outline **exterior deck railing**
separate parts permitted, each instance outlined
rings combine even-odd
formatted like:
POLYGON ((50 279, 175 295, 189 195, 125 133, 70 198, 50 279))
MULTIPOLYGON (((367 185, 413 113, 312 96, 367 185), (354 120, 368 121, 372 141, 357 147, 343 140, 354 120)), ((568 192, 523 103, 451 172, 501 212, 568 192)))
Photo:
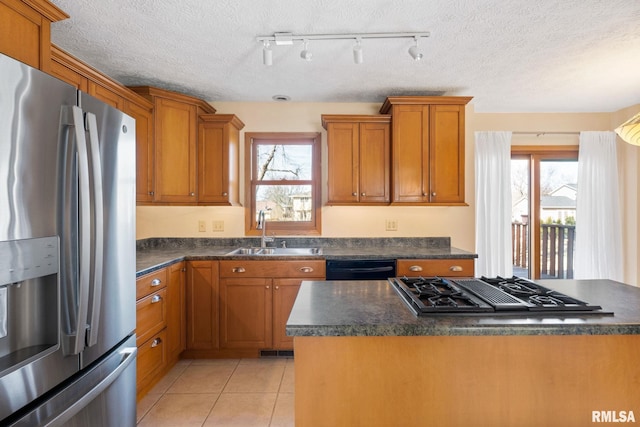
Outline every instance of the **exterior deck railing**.
MULTIPOLYGON (((541 277, 548 278, 573 278, 574 266, 575 226, 571 225, 547 224, 541 224, 541 241, 540 268, 541 277)), ((513 251, 512 260, 514 267, 524 269, 529 269, 529 249, 528 245, 529 223, 512 222, 512 245, 513 251)))

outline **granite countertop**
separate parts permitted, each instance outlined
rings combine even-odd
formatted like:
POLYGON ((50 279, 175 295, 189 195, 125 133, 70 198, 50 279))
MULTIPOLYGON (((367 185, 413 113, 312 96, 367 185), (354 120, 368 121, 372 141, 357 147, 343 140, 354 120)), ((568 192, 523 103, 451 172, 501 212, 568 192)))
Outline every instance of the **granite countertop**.
POLYGON ((306 281, 302 284, 286 327, 289 336, 432 336, 455 335, 467 336, 480 335, 600 335, 640 334, 640 288, 608 280, 538 280, 540 284, 587 302, 602 306, 603 310, 615 313, 611 315, 590 315, 569 314, 562 316, 472 314, 453 316, 449 315, 415 316, 387 281, 306 281))
POLYGON ((136 272, 138 277, 183 260, 227 259, 232 260, 255 260, 354 259, 385 259, 430 258, 434 259, 459 258, 476 258, 477 254, 451 247, 449 237, 429 237, 425 238, 277 238, 275 243, 278 248, 282 240, 286 241, 288 247, 322 247, 322 253, 318 255, 226 255, 238 247, 260 247, 260 239, 254 238, 206 239, 149 239, 137 242, 136 272))

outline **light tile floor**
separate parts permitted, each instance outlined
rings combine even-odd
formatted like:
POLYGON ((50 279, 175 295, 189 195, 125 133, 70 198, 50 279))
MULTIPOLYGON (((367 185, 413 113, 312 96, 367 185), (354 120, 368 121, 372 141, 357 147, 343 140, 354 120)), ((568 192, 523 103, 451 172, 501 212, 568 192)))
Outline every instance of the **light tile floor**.
POLYGON ((263 358, 259 359, 234 359, 182 360, 137 404, 137 414, 138 426, 152 426, 157 427, 222 426, 273 427, 294 426, 294 368, 293 359, 275 358, 263 358))

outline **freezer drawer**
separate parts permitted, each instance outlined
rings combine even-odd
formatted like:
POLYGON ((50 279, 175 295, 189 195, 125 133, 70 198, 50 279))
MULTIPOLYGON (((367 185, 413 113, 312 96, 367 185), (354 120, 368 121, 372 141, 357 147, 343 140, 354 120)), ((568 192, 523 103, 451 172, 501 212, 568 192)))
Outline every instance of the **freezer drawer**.
POLYGON ((32 410, 26 413, 17 414, 13 419, 7 420, 9 426, 22 427, 46 426, 85 427, 133 427, 136 423, 136 357, 135 336, 131 336, 104 359, 72 379, 42 401, 32 410))

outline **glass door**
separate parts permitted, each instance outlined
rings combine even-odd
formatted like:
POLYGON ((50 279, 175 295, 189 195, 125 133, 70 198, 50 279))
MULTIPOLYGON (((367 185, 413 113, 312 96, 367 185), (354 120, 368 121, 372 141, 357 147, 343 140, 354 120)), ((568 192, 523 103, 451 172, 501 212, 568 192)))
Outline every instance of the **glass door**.
POLYGON ((578 147, 556 147, 550 146, 530 147, 521 147, 513 146, 512 151, 512 171, 511 176, 512 198, 512 255, 514 275, 535 279, 572 278, 574 271, 574 255, 576 239, 575 229, 576 221, 576 201, 578 196, 577 181, 577 163, 578 147))

